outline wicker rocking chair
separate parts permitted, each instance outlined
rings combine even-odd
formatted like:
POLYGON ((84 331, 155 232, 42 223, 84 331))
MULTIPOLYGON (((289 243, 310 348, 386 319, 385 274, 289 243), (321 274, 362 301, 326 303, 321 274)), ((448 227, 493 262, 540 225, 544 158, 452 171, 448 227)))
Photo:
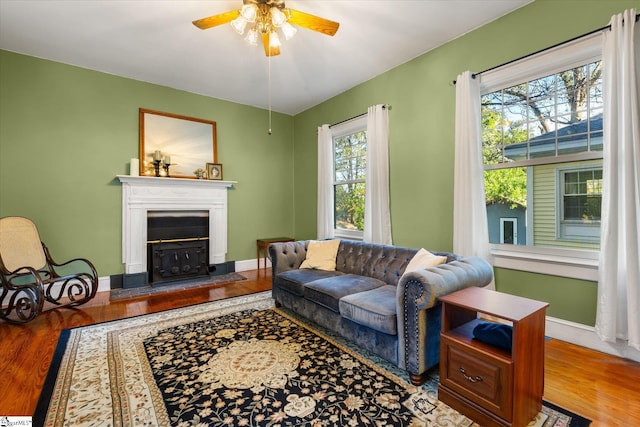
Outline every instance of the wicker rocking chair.
POLYGON ((97 292, 98 282, 97 273, 92 263, 85 259, 74 259, 62 264, 56 263, 51 257, 48 249, 41 241, 35 224, 27 218, 19 217, 0 217, 0 278, 2 287, 0 297, 0 318, 11 323, 24 323, 33 319, 43 311, 44 303, 48 302, 58 306, 74 306, 82 304, 93 298, 97 292))

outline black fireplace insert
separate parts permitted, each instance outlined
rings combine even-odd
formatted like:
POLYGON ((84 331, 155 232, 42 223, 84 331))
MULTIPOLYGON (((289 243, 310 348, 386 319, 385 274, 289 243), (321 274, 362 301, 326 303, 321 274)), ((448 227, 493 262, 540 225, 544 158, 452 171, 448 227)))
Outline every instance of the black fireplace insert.
POLYGON ((149 282, 152 286, 168 282, 209 275, 208 251, 209 243, 209 220, 207 211, 154 211, 148 213, 147 241, 149 282))

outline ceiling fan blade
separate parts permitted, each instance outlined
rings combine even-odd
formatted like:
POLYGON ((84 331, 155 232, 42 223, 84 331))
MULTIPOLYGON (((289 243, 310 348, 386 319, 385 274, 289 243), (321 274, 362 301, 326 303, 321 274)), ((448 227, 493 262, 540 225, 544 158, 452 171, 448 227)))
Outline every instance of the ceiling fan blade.
POLYGON ((224 24, 228 23, 238 17, 240 10, 234 10, 228 12, 193 21, 193 24, 197 27, 203 30, 224 24))
POLYGON ((270 56, 275 56, 280 54, 280 46, 270 47, 270 37, 269 33, 263 33, 262 36, 263 46, 265 51, 265 55, 269 57, 270 56))
POLYGON ((291 24, 296 25, 331 36, 335 35, 338 29, 340 24, 337 22, 329 20, 296 10, 288 8, 290 17, 287 21, 291 24))

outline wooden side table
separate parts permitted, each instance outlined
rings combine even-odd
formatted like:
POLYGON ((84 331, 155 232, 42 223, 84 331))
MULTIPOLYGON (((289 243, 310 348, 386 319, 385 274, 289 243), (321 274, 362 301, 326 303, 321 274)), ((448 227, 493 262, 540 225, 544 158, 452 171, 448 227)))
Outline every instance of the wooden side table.
POLYGON ((260 253, 262 249, 264 257, 264 268, 266 269, 267 264, 268 248, 269 244, 279 242, 291 242, 295 239, 288 237, 277 237, 275 238, 269 238, 257 239, 256 244, 257 242, 257 268, 260 269, 260 253))
POLYGON ((440 362, 440 382, 438 388, 438 399, 484 426, 522 427, 528 424, 541 409, 544 386, 544 353, 545 315, 547 303, 489 290, 472 287, 439 298, 443 305, 440 362), (484 314, 512 325, 512 348, 502 349, 479 341, 473 337, 472 331, 479 321, 478 314, 484 314))

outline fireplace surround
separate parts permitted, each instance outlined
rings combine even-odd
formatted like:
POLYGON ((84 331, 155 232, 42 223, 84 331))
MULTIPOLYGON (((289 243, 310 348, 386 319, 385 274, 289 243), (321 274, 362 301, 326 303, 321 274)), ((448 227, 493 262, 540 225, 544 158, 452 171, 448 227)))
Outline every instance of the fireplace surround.
POLYGON ((117 177, 122 184, 122 260, 125 266, 125 274, 133 274, 148 273, 148 252, 147 248, 148 236, 148 220, 149 212, 160 211, 167 212, 190 211, 207 212, 209 236, 207 240, 208 260, 209 265, 225 263, 227 248, 227 234, 228 190, 236 181, 207 180, 118 175, 117 177))

